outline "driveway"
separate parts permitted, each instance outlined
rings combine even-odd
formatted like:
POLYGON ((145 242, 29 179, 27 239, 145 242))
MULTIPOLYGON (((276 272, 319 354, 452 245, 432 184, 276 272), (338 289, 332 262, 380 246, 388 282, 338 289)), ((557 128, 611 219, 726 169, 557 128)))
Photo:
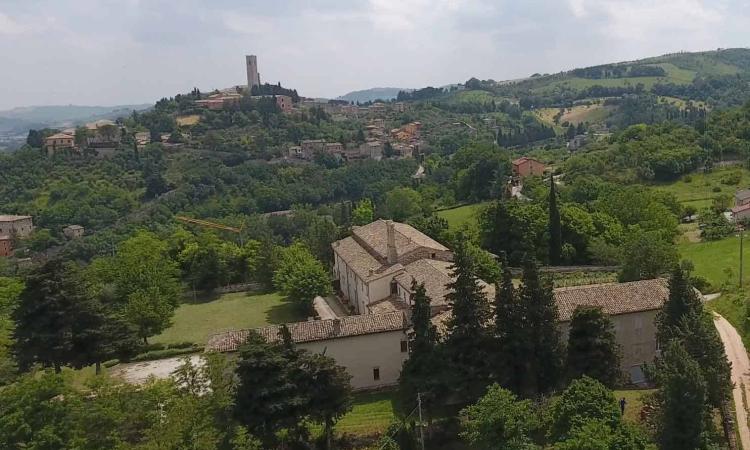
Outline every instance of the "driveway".
POLYGON ((736 412, 736 422, 739 433, 742 448, 746 450, 750 450, 750 429, 748 426, 748 406, 746 399, 750 398, 750 362, 747 352, 740 336, 737 331, 727 320, 717 313, 714 313, 714 322, 725 348, 726 355, 732 366, 731 375, 734 384, 733 395, 736 412))

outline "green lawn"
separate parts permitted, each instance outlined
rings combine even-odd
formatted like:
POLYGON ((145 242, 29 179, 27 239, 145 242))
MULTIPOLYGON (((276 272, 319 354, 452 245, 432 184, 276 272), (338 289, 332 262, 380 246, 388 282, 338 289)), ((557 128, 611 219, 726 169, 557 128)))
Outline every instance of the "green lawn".
POLYGON ((724 293, 718 298, 707 303, 708 308, 718 313, 731 323, 742 337, 746 348, 750 348, 750 336, 745 326, 745 317, 746 313, 745 304, 745 300, 747 296, 745 292, 732 292, 724 293))
POLYGON ((343 417, 336 425, 336 432, 340 434, 369 435, 380 433, 386 430, 389 425, 395 417, 394 411, 395 391, 382 391, 384 392, 361 393, 355 395, 352 411, 343 417))
MULTIPOLYGON (((716 288, 720 287, 723 283, 728 281, 737 282, 739 274, 739 238, 733 235, 721 240, 696 243, 689 243, 683 242, 677 245, 681 258, 691 260, 695 267, 695 274, 706 278, 716 288)), ((745 266, 743 280, 746 285, 750 280, 750 234, 746 233, 743 251, 745 266)))
POLYGON ((654 390, 615 390, 613 393, 618 402, 623 396, 626 400, 626 407, 624 417, 624 419, 632 423, 638 423, 640 420, 640 412, 643 405, 643 396, 654 392, 654 390))
POLYGON ((750 171, 740 166, 731 166, 733 167, 718 168, 709 173, 694 173, 681 177, 678 181, 667 184, 658 184, 653 187, 674 194, 681 203, 694 205, 699 209, 710 205, 712 199, 720 195, 726 195, 733 196, 737 190, 750 187, 750 171), (730 181, 727 176, 734 173, 740 174, 739 182, 735 184, 728 184, 722 183, 722 178, 725 182, 730 181))
POLYGON ((242 292, 225 294, 214 300, 201 303, 187 303, 178 307, 172 321, 172 326, 159 335, 152 338, 151 342, 160 343, 192 342, 201 344, 205 343, 208 336, 214 333, 232 329, 253 328, 273 324, 291 322, 304 319, 296 310, 293 304, 288 302, 277 293, 267 294, 251 294, 242 292))
POLYGON ((465 224, 476 223, 477 215, 486 204, 487 203, 480 203, 472 204, 444 210, 438 211, 437 215, 444 218, 448 221, 449 227, 454 230, 460 229, 465 224))

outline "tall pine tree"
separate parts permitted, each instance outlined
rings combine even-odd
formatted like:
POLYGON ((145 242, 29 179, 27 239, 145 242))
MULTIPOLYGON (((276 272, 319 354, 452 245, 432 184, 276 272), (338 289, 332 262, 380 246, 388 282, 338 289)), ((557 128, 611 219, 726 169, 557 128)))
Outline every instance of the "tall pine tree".
POLYGON ((665 348, 663 359, 658 361, 655 372, 655 378, 660 387, 656 397, 660 404, 659 414, 657 420, 657 439, 659 443, 659 448, 666 450, 689 450, 703 448, 702 434, 710 423, 706 406, 706 384, 697 361, 693 360, 681 344, 676 340, 669 343, 665 348))
POLYGON ((496 286, 496 293, 494 307, 494 335, 496 346, 493 375, 501 384, 516 393, 520 393, 526 376, 525 369, 525 363, 529 350, 529 338, 527 334, 525 311, 524 306, 514 288, 511 272, 504 253, 501 257, 502 278, 500 284, 496 286))
POLYGON ((413 409, 417 397, 417 393, 421 393, 423 402, 428 405, 436 400, 441 387, 443 362, 440 356, 436 328, 431 321, 431 314, 430 299, 427 295, 424 284, 417 284, 415 280, 412 285, 411 302, 412 300, 411 313, 412 330, 409 334, 409 341, 408 345, 409 359, 404 363, 399 380, 399 392, 402 410, 407 413, 413 409))
POLYGON ((551 172, 550 174, 549 207, 549 261, 551 265, 559 265, 562 253, 562 230, 560 214, 557 204, 557 197, 554 178, 551 172))
POLYGON ((469 250, 467 240, 463 233, 458 233, 456 240, 452 270, 453 282, 448 284, 449 293, 446 297, 452 308, 452 316, 447 323, 448 335, 445 342, 445 348, 450 369, 450 385, 456 392, 460 399, 469 402, 476 400, 483 392, 488 380, 489 361, 488 338, 484 327, 489 318, 489 304, 475 274, 475 263, 469 250))
POLYGON ((524 262, 522 281, 522 285, 519 292, 520 302, 526 309, 525 324, 530 347, 529 352, 524 360, 526 364, 526 374, 523 391, 524 395, 531 396, 547 393, 556 388, 561 380, 562 370, 562 350, 557 325, 559 315, 550 279, 540 279, 536 261, 527 257, 524 262))
POLYGON ((682 319, 692 312, 699 316, 703 314, 703 307, 698 295, 690 284, 688 278, 683 270, 679 266, 675 266, 669 280, 669 296, 657 316, 657 339, 663 344, 665 344, 675 337, 679 336, 679 329, 682 319))
POLYGON ((566 367, 569 379, 576 379, 586 375, 611 388, 620 380, 620 358, 619 347, 617 343, 612 322, 603 312, 600 308, 579 306, 574 312, 571 321, 567 349, 567 362, 566 367))

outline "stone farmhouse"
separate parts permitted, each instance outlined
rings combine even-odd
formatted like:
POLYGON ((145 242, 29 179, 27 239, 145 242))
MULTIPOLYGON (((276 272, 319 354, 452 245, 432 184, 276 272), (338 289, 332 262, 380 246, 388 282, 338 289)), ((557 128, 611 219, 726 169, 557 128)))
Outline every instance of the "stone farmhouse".
POLYGON ((0 215, 0 235, 8 235, 12 237, 23 238, 28 237, 34 229, 31 216, 19 215, 0 215))
POLYGON ((45 138, 44 148, 48 156, 52 156, 58 151, 66 149, 76 150, 74 135, 71 133, 64 133, 57 133, 45 138))
MULTIPOLYGON (((301 348, 330 355, 351 374, 353 387, 358 390, 378 388, 397 384, 402 363, 408 358, 408 331, 413 282, 423 283, 430 298, 434 323, 443 337, 452 311, 446 297, 449 291, 447 285, 453 281, 452 268, 453 254, 448 248, 408 225, 387 220, 377 220, 367 225, 353 228, 351 236, 333 243, 334 259, 333 276, 340 298, 354 315, 333 318, 329 307, 323 319, 287 324, 294 342, 301 348)), ((644 381, 642 366, 658 356, 655 321, 656 314, 668 297, 667 280, 657 279, 624 283, 609 283, 554 289, 554 295, 559 311, 559 329, 562 341, 566 341, 573 313, 577 306, 599 307, 612 318, 618 343, 622 351, 622 369, 635 384, 644 381)), ((249 329, 216 334, 209 339, 206 351, 235 352, 248 337, 249 329)), ((271 342, 279 341, 279 326, 270 326, 254 330, 271 342)), ((494 299, 495 287, 479 280, 488 301, 494 299)))
POLYGON ((542 176, 546 170, 546 166, 541 162, 533 158, 525 157, 525 156, 512 161, 512 167, 513 175, 518 177, 537 176, 542 176))

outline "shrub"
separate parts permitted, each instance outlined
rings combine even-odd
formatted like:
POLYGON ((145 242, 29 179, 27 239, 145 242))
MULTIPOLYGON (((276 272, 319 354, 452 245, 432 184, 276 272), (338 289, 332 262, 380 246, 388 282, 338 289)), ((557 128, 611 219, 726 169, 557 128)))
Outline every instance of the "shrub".
POLYGON ((193 346, 188 348, 156 350, 148 352, 142 353, 129 360, 132 362, 136 362, 156 360, 182 355, 201 352, 204 348, 201 346, 193 346))
POLYGON ((721 177, 720 182, 726 185, 737 185, 741 182, 742 176, 741 172, 735 171, 727 174, 721 177))
POLYGON ((719 193, 717 192, 721 192, 721 188, 719 186, 715 186, 712 188, 712 192, 719 193))

